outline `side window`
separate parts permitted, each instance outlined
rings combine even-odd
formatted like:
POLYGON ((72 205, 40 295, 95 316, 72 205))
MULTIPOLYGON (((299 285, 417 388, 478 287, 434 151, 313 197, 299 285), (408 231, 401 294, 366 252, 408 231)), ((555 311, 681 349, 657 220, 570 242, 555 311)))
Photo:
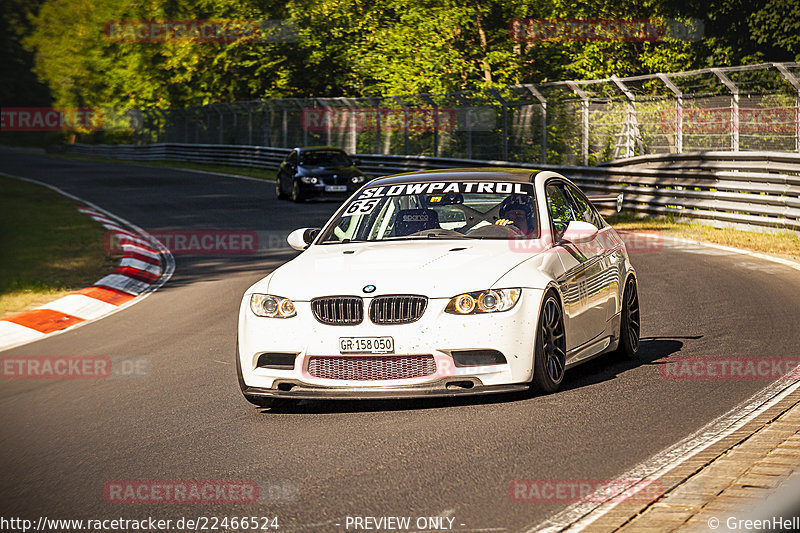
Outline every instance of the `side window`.
POLYGON ((293 151, 289 156, 287 159, 287 164, 291 165, 292 166, 297 166, 298 160, 298 156, 296 151, 293 151))
POLYGON ((573 212, 570 199, 562 183, 552 183, 546 186, 546 190, 548 209, 557 231, 562 231, 570 221, 577 219, 573 212))
POLYGON ((568 187, 569 191, 571 194, 576 210, 576 214, 579 220, 592 224, 599 228, 601 226, 599 218, 591 206, 576 189, 572 187, 568 187))

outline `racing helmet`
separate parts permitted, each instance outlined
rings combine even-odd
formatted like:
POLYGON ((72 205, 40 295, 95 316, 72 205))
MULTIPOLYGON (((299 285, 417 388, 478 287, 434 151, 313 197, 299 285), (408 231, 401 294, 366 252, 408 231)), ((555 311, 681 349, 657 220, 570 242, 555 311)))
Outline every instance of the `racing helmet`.
POLYGON ((499 210, 499 216, 502 218, 506 218, 506 214, 511 211, 518 210, 524 212, 528 231, 532 231, 535 227, 534 213, 532 196, 527 195, 513 194, 504 199, 499 210))

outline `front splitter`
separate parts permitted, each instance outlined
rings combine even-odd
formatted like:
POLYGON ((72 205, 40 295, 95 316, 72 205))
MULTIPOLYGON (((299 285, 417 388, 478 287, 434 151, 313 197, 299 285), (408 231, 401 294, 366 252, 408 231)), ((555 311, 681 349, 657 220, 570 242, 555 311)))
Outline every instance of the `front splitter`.
POLYGON ((523 391, 529 388, 529 384, 511 384, 487 386, 478 384, 468 387, 452 386, 453 380, 433 382, 422 385, 406 386, 354 387, 328 387, 316 386, 294 381, 282 380, 276 383, 276 387, 291 387, 287 390, 279 388, 246 387, 243 391, 245 395, 293 399, 347 400, 372 399, 428 398, 494 394, 523 391))

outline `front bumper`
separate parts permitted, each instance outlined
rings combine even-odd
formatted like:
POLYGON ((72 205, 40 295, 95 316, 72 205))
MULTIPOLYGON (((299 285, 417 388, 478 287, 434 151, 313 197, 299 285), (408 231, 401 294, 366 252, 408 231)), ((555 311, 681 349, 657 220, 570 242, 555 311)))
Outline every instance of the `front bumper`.
MULTIPOLYGON (((295 302, 297 316, 287 319, 258 318, 249 310, 249 293, 241 303, 239 328, 239 354, 245 395, 292 398, 326 398, 335 399, 429 397, 509 392, 526 389, 532 376, 536 323, 543 290, 523 289, 522 298, 512 310, 500 313, 461 316, 445 313, 444 309, 449 299, 430 299, 422 317, 414 323, 401 325, 375 325, 366 316, 362 324, 351 326, 330 326, 319 323, 313 316, 309 302, 295 302), (411 355, 432 355, 436 363, 436 371, 429 375, 396 379, 350 380, 319 378, 308 372, 308 359, 315 356, 347 357, 339 352, 339 337, 363 337, 392 336, 394 343, 394 356, 411 355), (504 355, 506 363, 456 367, 452 354, 457 350, 498 350, 504 355), (266 352, 296 354, 293 369, 257 367, 258 356, 266 352)), ((369 306, 369 298, 365 298, 365 306, 369 306)))
POLYGON ((343 185, 347 187, 345 191, 336 191, 326 190, 326 187, 332 186, 323 182, 322 183, 312 184, 306 183, 299 180, 302 195, 306 198, 319 198, 342 199, 346 199, 348 198, 364 184, 363 183, 355 184, 357 185, 349 184, 343 185))
POLYGON ((268 388, 248 387, 244 389, 244 395, 293 399, 336 399, 345 400, 380 399, 425 398, 462 396, 470 395, 493 394, 520 391, 528 388, 528 384, 512 384, 488 386, 481 385, 479 379, 473 378, 469 380, 461 380, 455 379, 435 381, 421 385, 405 386, 365 387, 327 387, 313 386, 292 380, 281 380, 275 385, 279 388, 268 388), (287 390, 282 389, 287 385, 292 387, 287 390), (466 383, 472 383, 469 387, 462 385, 466 383))

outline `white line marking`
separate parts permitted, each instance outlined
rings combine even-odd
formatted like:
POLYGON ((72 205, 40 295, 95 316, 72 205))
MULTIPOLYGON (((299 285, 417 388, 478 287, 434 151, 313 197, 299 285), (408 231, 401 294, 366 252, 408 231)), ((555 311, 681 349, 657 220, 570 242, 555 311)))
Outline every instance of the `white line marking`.
MULTIPOLYGON (((754 395, 743 403, 705 426, 698 431, 634 467, 617 478, 643 481, 630 483, 628 487, 620 487, 620 492, 631 489, 644 483, 650 483, 656 478, 668 472, 696 454, 729 435, 800 387, 800 382, 790 383, 781 380, 774 382, 754 395)), ((606 514, 624 500, 615 498, 617 494, 608 496, 605 501, 598 501, 604 495, 594 494, 588 498, 592 502, 577 502, 536 525, 525 528, 526 532, 538 532, 581 531, 606 514)), ((800 263, 766 254, 698 241, 665 236, 665 240, 686 244, 705 246, 728 252, 742 254, 777 263, 800 270, 800 263)))
MULTIPOLYGON (((140 161, 131 159, 111 159, 114 163, 127 164, 133 166, 141 166, 153 168, 153 167, 168 170, 184 172, 189 172, 233 178, 264 183, 275 183, 275 179, 265 178, 258 178, 234 174, 185 168, 173 167, 167 167, 156 165, 148 165, 144 164, 140 161)), ((241 167, 243 168, 258 169, 258 167, 241 167)), ((106 163, 108 163, 108 158, 101 158, 102 159, 107 159, 106 163)), ((166 159, 163 161, 173 161, 166 159)), ((91 156, 95 158, 100 156, 91 156)))
MULTIPOLYGON (((619 479, 639 479, 644 481, 630 484, 631 488, 644 483, 649 483, 673 469, 688 459, 734 432, 793 392, 800 387, 800 382, 788 384, 784 381, 777 381, 750 398, 744 405, 738 406, 692 435, 641 463, 619 477, 619 479)), ((581 531, 607 513, 624 500, 611 495, 607 501, 581 502, 571 505, 559 513, 525 531, 534 532, 581 531)), ((598 495, 592 495, 587 499, 592 499, 598 495)))
MULTIPOLYGON (((179 168, 163 167, 159 168, 165 168, 171 170, 176 170, 186 172, 191 172, 210 175, 222 176, 226 177, 258 182, 269 184, 274 184, 276 180, 265 178, 256 178, 252 177, 233 174, 209 171, 196 170, 192 169, 179 168)), ((252 167, 243 167, 246 168, 254 168, 252 167)))
MULTIPOLYGON (((732 253, 747 255, 764 260, 775 262, 794 269, 800 270, 800 263, 786 258, 778 257, 764 253, 715 244, 669 236, 661 236, 662 239, 672 241, 678 243, 696 245, 715 249, 732 253)), ((646 236, 650 234, 639 234, 646 236)))
POLYGON ((134 234, 126 230, 120 226, 116 224, 101 222, 101 225, 105 228, 114 233, 117 233, 124 236, 129 239, 136 238, 134 234))
POLYGON ((83 210, 79 209, 79 211, 85 214, 94 220, 101 223, 112 224, 116 225, 116 222, 98 213, 96 213, 92 210, 83 210))

